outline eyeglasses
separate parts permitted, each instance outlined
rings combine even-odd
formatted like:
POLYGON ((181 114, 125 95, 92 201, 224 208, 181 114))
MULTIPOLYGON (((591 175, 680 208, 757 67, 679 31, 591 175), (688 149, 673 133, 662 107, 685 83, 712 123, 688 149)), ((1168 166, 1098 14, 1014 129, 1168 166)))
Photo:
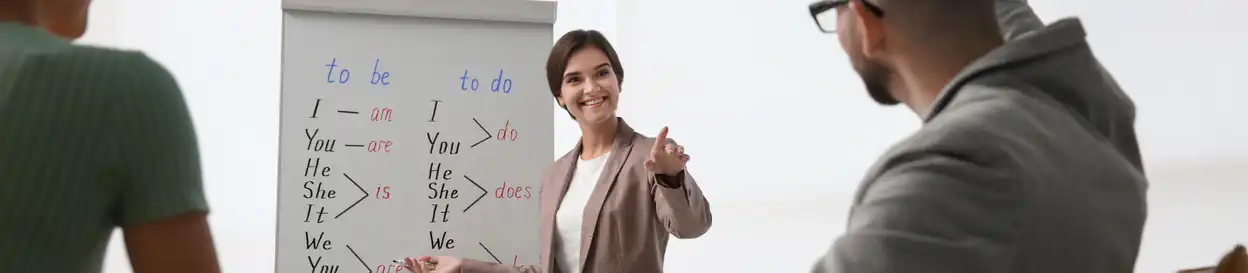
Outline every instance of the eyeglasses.
POLYGON ((820 0, 809 5, 809 9, 812 17, 822 32, 827 33, 835 33, 837 28, 837 21, 835 9, 839 7, 847 4, 851 1, 860 1, 866 7, 868 11, 878 17, 883 17, 883 10, 877 5, 865 0, 820 0))

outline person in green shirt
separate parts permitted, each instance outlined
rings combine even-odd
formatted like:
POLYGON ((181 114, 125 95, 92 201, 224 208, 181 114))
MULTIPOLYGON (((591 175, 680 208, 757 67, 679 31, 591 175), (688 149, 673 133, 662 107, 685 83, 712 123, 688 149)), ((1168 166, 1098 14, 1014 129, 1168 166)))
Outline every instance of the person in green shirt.
POLYGON ((203 189, 197 142, 187 106, 171 73, 143 53, 71 44, 85 32, 89 0, 0 0, 0 272, 100 272, 108 243, 114 228, 121 227, 133 272, 220 272, 206 216, 208 211, 203 189))

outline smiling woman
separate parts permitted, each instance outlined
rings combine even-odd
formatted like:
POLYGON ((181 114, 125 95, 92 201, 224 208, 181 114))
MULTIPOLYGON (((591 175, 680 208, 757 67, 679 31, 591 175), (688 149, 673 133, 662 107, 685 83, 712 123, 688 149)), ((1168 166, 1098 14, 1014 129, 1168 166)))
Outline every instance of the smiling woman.
MULTIPOLYGON (((615 97, 594 102, 596 107, 603 102, 609 102, 608 112, 613 116, 617 106, 616 102, 624 79, 624 72, 617 54, 610 42, 599 32, 590 30, 575 30, 564 35, 552 50, 546 66, 548 83, 552 94, 560 105, 575 119, 577 115, 572 113, 565 101, 563 89, 565 84, 573 88, 581 86, 606 89, 604 94, 609 94, 615 97), (583 83, 588 78, 606 82, 583 83), (575 67, 578 65, 590 67, 575 67)), ((578 92, 568 92, 572 101, 578 100, 580 95, 578 92)))
POLYGON ((683 239, 697 238, 709 229, 712 221, 709 205, 694 179, 684 168, 689 157, 681 146, 667 138, 667 128, 662 128, 656 138, 647 137, 636 132, 616 115, 624 72, 614 49, 601 33, 591 30, 576 30, 566 33, 552 48, 547 65, 548 83, 554 98, 580 126, 582 134, 579 144, 544 171, 540 196, 540 235, 542 261, 540 265, 514 266, 443 256, 406 259, 406 266, 416 272, 458 273, 489 272, 546 272, 579 273, 663 272, 663 258, 670 235, 683 239))

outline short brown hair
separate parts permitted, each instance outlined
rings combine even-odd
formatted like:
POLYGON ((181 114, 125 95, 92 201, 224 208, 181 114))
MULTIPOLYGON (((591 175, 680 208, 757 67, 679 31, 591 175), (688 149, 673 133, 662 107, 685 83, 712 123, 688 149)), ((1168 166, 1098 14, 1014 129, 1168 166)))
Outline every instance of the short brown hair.
MULTIPOLYGON (((611 44, 603 34, 595 30, 589 30, 580 29, 570 31, 565 34, 556 42, 552 48, 546 64, 546 73, 548 82, 552 95, 556 100, 560 97, 564 71, 566 68, 568 60, 572 54, 582 49, 589 47, 595 47, 601 50, 606 54, 619 83, 621 86, 624 78, 624 71, 617 54, 611 44)), ((567 111, 567 106, 562 107, 567 111)))

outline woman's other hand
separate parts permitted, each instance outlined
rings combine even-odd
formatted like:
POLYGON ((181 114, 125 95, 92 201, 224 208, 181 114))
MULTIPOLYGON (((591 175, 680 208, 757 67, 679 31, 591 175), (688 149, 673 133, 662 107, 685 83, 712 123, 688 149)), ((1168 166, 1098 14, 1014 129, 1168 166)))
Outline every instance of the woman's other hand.
POLYGON ((421 256, 414 259, 410 258, 405 258, 404 261, 405 265, 412 273, 461 273, 462 259, 449 256, 421 256), (425 267, 424 265, 429 265, 429 267, 425 267))
POLYGON ((676 175, 685 169, 686 163, 690 158, 684 151, 683 146, 669 143, 667 138, 668 128, 664 126, 658 134, 654 145, 648 158, 643 165, 652 173, 663 175, 676 175))

